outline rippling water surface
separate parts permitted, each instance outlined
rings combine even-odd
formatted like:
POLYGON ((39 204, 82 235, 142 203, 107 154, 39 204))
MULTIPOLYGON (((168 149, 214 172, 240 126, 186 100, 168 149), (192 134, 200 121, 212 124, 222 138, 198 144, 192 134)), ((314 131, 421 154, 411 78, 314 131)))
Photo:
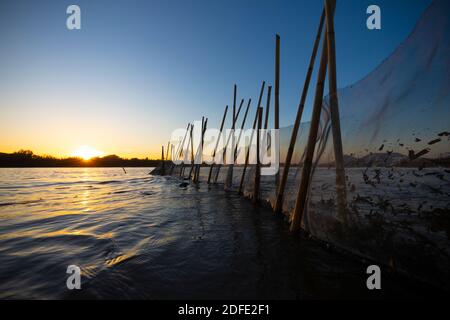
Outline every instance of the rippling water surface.
POLYGON ((264 298, 367 298, 411 296, 421 295, 410 282, 387 274, 383 279, 383 290, 380 294, 366 290, 366 265, 329 250, 325 247, 290 234, 285 223, 266 209, 254 207, 250 202, 237 196, 234 192, 225 192, 220 184, 209 189, 206 185, 181 187, 179 179, 172 177, 157 177, 149 175, 150 168, 126 168, 127 174, 120 168, 34 168, 30 169, 0 169, 0 298, 24 298, 39 299, 60 298, 169 299, 264 298), (73 264, 82 268, 82 291, 69 291, 66 286, 66 267, 73 264))

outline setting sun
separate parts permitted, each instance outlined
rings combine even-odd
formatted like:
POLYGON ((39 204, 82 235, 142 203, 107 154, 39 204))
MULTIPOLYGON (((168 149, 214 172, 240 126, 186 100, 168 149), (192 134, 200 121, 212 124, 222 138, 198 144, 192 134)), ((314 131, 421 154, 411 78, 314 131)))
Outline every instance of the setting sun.
POLYGON ((72 153, 72 156, 82 158, 85 160, 88 160, 94 157, 98 157, 103 155, 103 152, 100 151, 95 149, 95 148, 88 146, 81 146, 72 153))

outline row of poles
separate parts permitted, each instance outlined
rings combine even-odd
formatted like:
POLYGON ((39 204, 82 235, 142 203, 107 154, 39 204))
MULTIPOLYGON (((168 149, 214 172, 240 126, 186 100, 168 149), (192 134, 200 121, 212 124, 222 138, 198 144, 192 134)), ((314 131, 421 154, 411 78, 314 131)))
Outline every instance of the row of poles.
MULTIPOLYGON (((275 213, 282 213, 284 197, 295 146, 307 97, 321 39, 323 33, 322 49, 317 76, 311 122, 303 164, 301 178, 290 226, 291 231, 297 231, 301 229, 302 221, 306 208, 320 123, 326 77, 328 72, 329 102, 336 170, 337 209, 339 218, 343 223, 347 223, 346 202, 346 187, 337 90, 336 61, 334 18, 336 0, 326 0, 321 16, 311 55, 291 136, 281 176, 277 173, 275 178, 277 189, 276 199, 273 209, 275 213)), ((168 160, 173 155, 179 159, 183 156, 183 148, 187 139, 187 153, 190 149, 191 165, 180 164, 180 177, 184 178, 186 168, 190 168, 188 178, 198 184, 201 165, 193 159, 201 159, 208 119, 202 118, 201 141, 195 155, 193 141, 194 124, 188 124, 182 141, 174 153, 174 146, 169 142, 164 156, 164 146, 162 146, 162 174, 166 173, 164 159, 168 160)), ((226 191, 232 188, 233 167, 237 157, 237 147, 241 138, 241 130, 236 142, 234 133, 241 110, 244 104, 243 98, 237 108, 237 86, 234 84, 232 124, 232 129, 221 155, 225 160, 227 147, 231 139, 234 160, 229 165, 225 185, 226 191)), ((272 87, 268 85, 266 109, 263 126, 263 107, 261 106, 266 84, 262 83, 252 127, 253 131, 263 129, 268 129, 268 124, 272 87)), ((279 130, 280 60, 280 36, 276 34, 275 57, 274 101, 274 129, 279 130)), ((253 202, 257 203, 259 199, 260 177, 260 135, 257 133, 255 176, 253 196, 253 202)), ((243 194, 244 182, 249 161, 250 147, 246 149, 245 160, 238 190, 238 194, 243 194)), ((216 183, 222 166, 218 164, 213 178, 213 169, 216 165, 210 164, 207 184, 216 183)), ((251 103, 249 98, 240 128, 244 129, 251 103)), ((226 105, 220 127, 220 134, 222 134, 229 107, 226 105)), ((217 156, 219 138, 212 153, 213 158, 217 156)), ((166 174, 173 174, 173 165, 166 174)), ((253 141, 253 133, 251 134, 249 146, 253 141)))

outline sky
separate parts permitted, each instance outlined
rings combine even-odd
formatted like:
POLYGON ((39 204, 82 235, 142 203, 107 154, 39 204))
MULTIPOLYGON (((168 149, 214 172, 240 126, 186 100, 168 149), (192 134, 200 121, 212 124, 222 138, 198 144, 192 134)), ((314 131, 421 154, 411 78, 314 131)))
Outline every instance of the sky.
MULTIPOLYGON (((186 127, 189 121, 200 120, 203 115, 209 118, 208 127, 219 127, 225 105, 232 105, 233 85, 238 85, 238 98, 252 98, 255 106, 262 80, 273 85, 275 35, 280 34, 281 41, 280 124, 285 127, 293 123, 323 4, 317 0, 282 1, 278 0, 107 0, 62 0, 46 1, 0 0, 0 152, 12 152, 21 149, 30 149, 39 154, 70 156, 82 146, 88 146, 105 154, 115 154, 125 157, 158 158, 162 144, 166 144, 173 130, 186 127), (66 26, 66 7, 76 3, 81 9, 81 30, 68 30, 66 26)), ((366 76, 394 51, 408 36, 431 0, 338 0, 335 19, 338 88, 350 85, 366 76), (374 3, 381 8, 382 30, 368 30, 366 26, 366 8, 374 3)), ((313 92, 311 88, 303 119, 309 121, 313 92)))

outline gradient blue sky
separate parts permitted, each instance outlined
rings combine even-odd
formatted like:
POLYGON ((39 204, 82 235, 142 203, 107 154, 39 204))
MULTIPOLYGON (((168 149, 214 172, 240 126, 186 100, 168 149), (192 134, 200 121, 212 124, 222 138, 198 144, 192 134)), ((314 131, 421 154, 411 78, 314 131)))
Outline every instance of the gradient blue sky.
MULTIPOLYGON (((165 144, 173 129, 186 126, 188 121, 201 119, 202 114, 208 116, 210 126, 218 126, 225 104, 231 104, 233 83, 237 83, 239 96, 255 100, 262 80, 273 83, 275 33, 281 35, 281 126, 291 125, 294 117, 323 3, 317 0, 282 1, 266 0, 232 0, 140 1, 110 0, 34 1, 0 0, 0 17, 0 151, 9 152, 27 147, 38 153, 69 155, 80 145, 89 145, 108 154, 114 153, 129 157, 158 156, 161 144, 165 144), (70 31, 66 29, 66 7, 77 3, 82 9, 82 30, 70 31)), ((389 55, 408 35, 431 0, 338 0, 335 20, 337 42, 338 86, 345 87, 364 77, 389 55), (366 8, 372 3, 382 8, 382 31, 369 31, 366 27, 366 8)), ((310 119, 310 98, 303 119, 310 119)))

